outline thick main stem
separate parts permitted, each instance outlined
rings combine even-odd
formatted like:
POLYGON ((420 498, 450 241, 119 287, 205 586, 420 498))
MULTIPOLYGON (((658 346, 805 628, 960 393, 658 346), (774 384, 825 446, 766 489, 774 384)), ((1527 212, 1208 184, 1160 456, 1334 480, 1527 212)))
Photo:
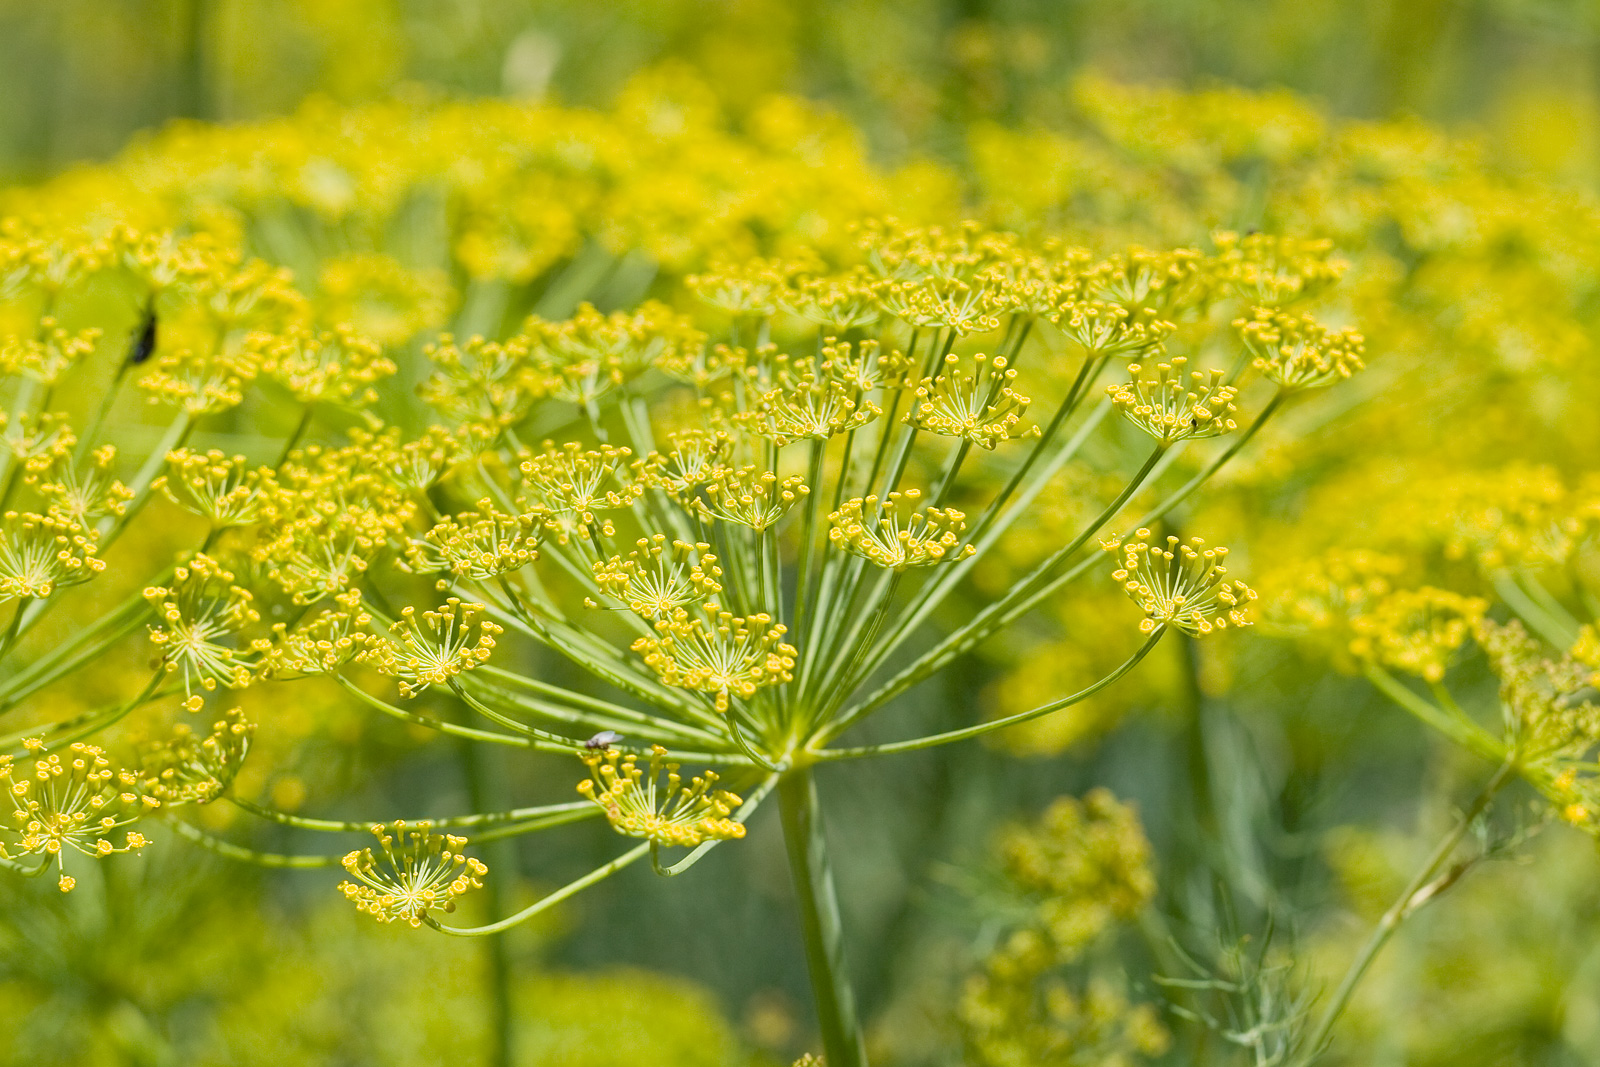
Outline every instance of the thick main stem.
POLYGON ((812 769, 807 766, 787 773, 778 784, 780 811, 796 894, 819 1027, 828 1067, 867 1067, 866 1051, 847 972, 839 904, 830 866, 812 769))

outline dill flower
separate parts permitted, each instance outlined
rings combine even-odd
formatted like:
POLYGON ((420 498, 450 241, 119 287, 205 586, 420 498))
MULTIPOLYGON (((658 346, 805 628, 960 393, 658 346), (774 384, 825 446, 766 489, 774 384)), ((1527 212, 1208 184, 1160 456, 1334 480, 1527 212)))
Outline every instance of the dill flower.
POLYGON ((167 739, 146 745, 141 758, 142 790, 165 805, 204 804, 215 800, 232 784, 248 751, 256 728, 254 723, 245 719, 241 709, 235 708, 216 721, 207 735, 201 739, 187 723, 176 723, 167 739))
POLYGON ((620 384, 633 379, 662 360, 677 361, 679 352, 703 350, 705 338, 689 320, 658 301, 645 301, 638 309, 603 314, 588 303, 581 304, 571 319, 553 324, 533 317, 523 329, 531 337, 534 362, 550 375, 552 396, 581 405, 591 404, 620 384))
POLYGON ((1151 633, 1159 626, 1173 626, 1195 637, 1230 625, 1249 626, 1246 608, 1258 595, 1241 581, 1226 579, 1226 548, 1207 548, 1200 538, 1181 540, 1175 536, 1167 536, 1164 547, 1154 541, 1151 530, 1139 529, 1132 540, 1104 543, 1106 551, 1123 553, 1119 568, 1111 574, 1146 615, 1140 624, 1140 632, 1151 633))
POLYGON ((1017 373, 1002 356, 974 355, 971 371, 963 367, 961 357, 951 352, 937 374, 919 382, 903 421, 942 436, 957 437, 991 451, 1002 441, 1040 433, 1038 427, 1017 430, 1031 400, 1011 387, 1017 373))
POLYGON ((1187 360, 1181 356, 1156 365, 1155 379, 1140 379, 1142 368, 1139 364, 1129 364, 1130 382, 1107 387, 1107 393, 1124 416, 1162 445, 1170 445, 1183 440, 1216 437, 1234 430, 1237 423, 1229 416, 1237 409, 1232 402, 1237 390, 1221 383, 1223 371, 1213 369, 1208 376, 1198 372, 1190 372, 1190 384, 1187 389, 1182 375, 1187 360))
POLYGON ((371 617, 362 607, 362 596, 359 589, 349 589, 334 597, 337 606, 320 612, 315 616, 291 629, 287 623, 273 623, 271 638, 258 638, 251 646, 261 657, 260 672, 263 676, 288 677, 336 673, 358 657, 376 638, 365 629, 371 622, 371 617))
POLYGON ((1333 256, 1334 246, 1332 240, 1298 238, 1257 232, 1243 236, 1225 231, 1212 235, 1218 250, 1219 276, 1246 299, 1257 305, 1268 307, 1280 307, 1296 300, 1313 297, 1338 281, 1349 267, 1348 262, 1333 256))
POLYGON ((50 479, 39 484, 36 490, 49 502, 47 510, 53 516, 88 530, 101 518, 110 515, 123 516, 135 493, 114 476, 113 470, 116 454, 115 445, 106 444, 91 452, 85 465, 63 460, 50 474, 50 479))
POLYGON ((375 825, 370 829, 378 841, 378 854, 370 847, 348 853, 341 863, 354 881, 341 882, 340 891, 362 912, 385 924, 402 919, 414 928, 421 925, 430 911, 454 912, 458 898, 482 886, 488 868, 483 862, 460 853, 467 841, 464 837, 433 832, 431 823, 424 821, 409 825, 400 821, 389 825, 375 825))
MULTIPOLYGON (((74 742, 65 753, 52 753, 36 759, 26 773, 14 765, 9 755, 0 756, 0 781, 5 781, 13 808, 14 832, 18 835, 12 846, 22 855, 39 855, 61 867, 66 849, 96 858, 142 848, 147 840, 137 831, 126 830, 119 845, 113 842, 112 832, 128 827, 160 805, 160 800, 143 792, 138 775, 128 770, 114 770, 101 748, 74 742)), ((63 892, 69 891, 75 882, 63 872, 60 885, 63 892)), ((28 746, 36 750, 41 747, 36 740, 28 746)))
POLYGON ((1364 337, 1353 328, 1331 330, 1319 324, 1308 315, 1295 315, 1258 306, 1250 317, 1235 320, 1234 326, 1254 356, 1252 365, 1272 381, 1287 389, 1297 390, 1322 387, 1351 376, 1364 367, 1364 337))
POLYGON ((872 402, 861 399, 858 389, 825 376, 826 372, 806 362, 797 375, 757 397, 749 409, 734 416, 734 421, 756 435, 768 438, 781 447, 797 440, 823 440, 870 423, 882 413, 872 402))
POLYGON ((358 652, 356 658, 369 663, 377 670, 400 681, 400 694, 407 698, 415 697, 430 686, 448 684, 456 675, 481 665, 489 659, 502 628, 490 620, 477 618, 484 610, 483 605, 463 603, 459 598, 451 597, 439 609, 424 611, 419 622, 415 609, 407 605, 389 629, 390 639, 377 641, 358 652))
POLYGON ((38 320, 37 336, 33 338, 10 336, 0 338, 0 373, 28 378, 44 386, 54 386, 74 366, 94 353, 103 331, 92 327, 69 334, 54 317, 44 316, 38 320))
POLYGON ((1132 311, 1121 305, 1098 300, 1071 300, 1050 313, 1050 319, 1068 338, 1081 345, 1091 357, 1125 356, 1137 358, 1160 347, 1175 328, 1172 323, 1157 318, 1147 309, 1132 311))
POLYGON ((25 412, 9 419, 4 412, 0 412, 0 445, 21 468, 25 481, 31 484, 43 473, 58 465, 69 461, 76 438, 59 414, 43 413, 35 416, 25 412))
POLYGON ((733 439, 726 430, 689 428, 669 435, 670 449, 665 453, 653 452, 632 466, 641 484, 658 489, 680 499, 690 498, 696 490, 715 480, 720 472, 727 468, 733 449, 733 439))
POLYGON ((104 570, 106 563, 98 558, 95 533, 78 523, 62 517, 10 511, 0 517, 0 603, 19 598, 46 598, 60 588, 88 581, 104 570))
POLYGON ((605 445, 587 451, 578 442, 568 442, 558 447, 552 441, 545 441, 541 452, 524 459, 520 466, 530 498, 552 515, 570 516, 586 524, 595 523, 597 511, 626 508, 644 491, 641 485, 620 481, 619 474, 631 452, 628 448, 605 445))
POLYGON ((192 416, 215 414, 237 406, 243 401, 245 384, 256 376, 256 367, 248 362, 229 358, 220 353, 204 355, 186 349, 158 358, 152 371, 139 379, 138 386, 146 392, 151 403, 169 403, 182 408, 192 416))
POLYGON ((961 546, 960 532, 965 528, 965 514, 953 509, 930 508, 923 512, 914 510, 921 495, 921 490, 912 489, 901 492, 891 492, 881 503, 875 495, 847 501, 829 516, 831 541, 844 550, 867 559, 879 566, 899 571, 967 558, 977 550, 971 545, 961 546))
POLYGON ((264 496, 275 487, 275 474, 271 468, 249 469, 244 455, 229 456, 217 449, 201 453, 181 447, 167 454, 167 471, 151 484, 177 506, 207 519, 214 529, 248 525, 261 516, 264 496))
POLYGON ((397 372, 397 365, 385 356, 379 343, 359 335, 350 326, 340 325, 330 331, 314 332, 302 327, 283 334, 257 333, 246 339, 245 350, 260 360, 261 372, 280 383, 302 404, 321 403, 360 408, 376 402, 377 394, 372 384, 397 372))
POLYGON ((870 326, 882 316, 882 293, 887 283, 882 279, 875 278, 862 266, 840 274, 800 278, 783 293, 783 304, 790 312, 828 331, 838 333, 870 326))
POLYGON ((703 619, 679 608, 668 618, 657 619, 653 624, 658 636, 638 638, 631 646, 667 685, 713 694, 718 712, 728 711, 731 695, 749 699, 760 688, 790 682, 798 651, 781 640, 788 629, 765 614, 737 618, 714 602, 703 605, 703 619))
POLYGON ((1374 661, 1421 677, 1430 682, 1442 681, 1452 656, 1472 635, 1473 627, 1484 615, 1489 605, 1482 598, 1466 597, 1443 589, 1424 587, 1413 590, 1397 590, 1375 600, 1366 612, 1351 619, 1350 651, 1357 659, 1374 661))
POLYGON ((684 783, 677 763, 665 761, 669 750, 659 745, 651 747, 648 770, 639 769, 637 755, 608 747, 603 751, 580 751, 580 758, 589 766, 592 777, 579 782, 577 791, 600 807, 616 833, 643 838, 664 846, 692 848, 706 841, 739 839, 745 835, 745 827, 728 816, 743 802, 738 795, 716 787, 719 776, 710 769, 684 783), (657 787, 662 770, 666 772, 665 787, 657 787))
MULTIPOLYGON (((478 509, 444 517, 420 538, 412 540, 406 547, 405 558, 408 568, 418 573, 447 572, 457 580, 485 581, 522 568, 538 556, 534 514, 510 515, 499 512, 489 498, 478 501, 478 509)), ((439 589, 449 588, 449 580, 440 578, 439 589)))
POLYGON ((528 337, 514 337, 500 344, 475 336, 460 344, 452 335, 444 334, 423 350, 435 371, 416 388, 420 398, 458 423, 481 423, 502 427, 521 421, 536 400, 548 394, 550 386, 547 377, 531 365, 528 337))
POLYGON ((248 652, 232 642, 243 629, 260 618, 252 605, 253 593, 235 583, 234 575, 205 554, 197 554, 189 562, 174 569, 174 583, 171 587, 153 586, 144 590, 144 598, 155 607, 159 621, 149 627, 149 640, 159 648, 164 671, 182 673, 186 696, 185 707, 197 712, 204 700, 194 689, 215 690, 219 683, 235 689, 249 685, 252 665, 248 652))
POLYGON ((790 271, 775 261, 752 259, 734 264, 720 265, 708 271, 686 277, 685 284, 690 291, 711 306, 733 315, 771 316, 779 310, 789 287, 790 271))
POLYGON ((759 533, 773 526, 811 490, 798 475, 780 478, 776 473, 749 466, 735 469, 724 469, 703 487, 704 496, 695 500, 694 506, 705 519, 718 519, 747 527, 759 533))
POLYGON ((593 564, 593 574, 597 585, 629 610, 646 619, 661 618, 689 605, 697 603, 723 590, 717 579, 723 574, 708 544, 675 540, 668 544, 666 536, 660 533, 638 540, 634 549, 625 556, 616 555, 593 564))

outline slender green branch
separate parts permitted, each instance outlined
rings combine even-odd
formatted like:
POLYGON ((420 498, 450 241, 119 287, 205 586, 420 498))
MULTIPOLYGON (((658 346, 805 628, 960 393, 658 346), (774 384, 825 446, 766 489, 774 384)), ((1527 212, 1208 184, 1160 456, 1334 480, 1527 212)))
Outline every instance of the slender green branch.
POLYGON ((605 865, 553 892, 526 908, 497 922, 477 927, 454 927, 440 923, 429 915, 424 915, 423 920, 436 930, 454 936, 484 936, 496 934, 514 927, 643 858, 650 852, 650 842, 644 842, 605 865))
POLYGON ((1370 682, 1394 702, 1420 720, 1468 750, 1486 759, 1497 762, 1507 757, 1504 746, 1480 727, 1460 716, 1450 714, 1412 690, 1381 666, 1369 662, 1364 668, 1364 673, 1370 682))
MULTIPOLYGON (((533 822, 543 824, 540 820, 583 814, 598 813, 599 809, 589 801, 581 800, 561 804, 538 806, 496 812, 434 818, 406 819, 407 824, 426 823, 436 827, 470 828, 515 823, 533 822)), ((367 832, 375 825, 387 825, 400 821, 395 819, 355 821, 318 819, 298 816, 268 808, 238 797, 228 796, 228 800, 236 806, 257 817, 287 826, 322 832, 367 832)))
MULTIPOLYGON (((968 727, 904 741, 843 749, 824 749, 814 754, 818 762, 876 756, 923 749, 965 740, 1010 727, 1059 710, 1086 699, 1120 679, 1142 660, 1157 644, 1165 631, 1165 627, 1158 627, 1131 657, 1109 674, 1082 690, 1033 709, 968 727)), ((821 735, 820 742, 824 743, 836 734, 830 729, 821 735)))
POLYGON ((1489 806, 1497 793, 1509 780, 1515 765, 1508 760, 1500 766, 1463 815, 1438 843, 1428 858, 1383 916, 1347 971, 1315 1028, 1309 1036, 1304 1046, 1314 1058, 1325 1050, 1333 1027, 1347 1006, 1355 989, 1379 954, 1404 921, 1419 908, 1438 894, 1427 891, 1430 883, 1471 827, 1489 806))
POLYGON ((342 856, 302 855, 290 855, 262 852, 219 839, 180 819, 168 819, 168 824, 181 836, 213 852, 226 857, 264 867, 302 869, 335 867, 340 865, 342 856))

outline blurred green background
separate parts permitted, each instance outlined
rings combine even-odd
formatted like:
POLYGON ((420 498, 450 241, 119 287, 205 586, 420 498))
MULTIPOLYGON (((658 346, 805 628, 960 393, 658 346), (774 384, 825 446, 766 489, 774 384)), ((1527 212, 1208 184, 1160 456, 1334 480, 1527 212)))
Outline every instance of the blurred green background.
MULTIPOLYGON (((0 175, 17 184, 111 154, 176 117, 230 122, 287 114, 313 94, 352 104, 415 89, 604 106, 637 71, 669 61, 687 65, 735 116, 767 92, 798 92, 848 115, 886 166, 928 157, 963 166, 975 121, 1050 128, 1068 121, 1073 81, 1088 72, 1131 83, 1293 89, 1333 115, 1378 119, 1414 115, 1487 142, 1501 167, 1565 186, 1591 186, 1600 169, 1600 4, 1527 0, 1080 0, 833 0, 620 0, 607 4, 510 0, 0 0, 0 175)), ((991 748, 958 748, 830 777, 854 967, 877 1045, 893 1063, 958 1061, 959 1041, 948 1023, 961 974, 994 938, 988 843, 1001 825, 1101 783, 1137 803, 1158 857, 1161 920, 1123 954, 1138 998, 1154 1001, 1152 949, 1175 937, 1198 950, 1258 929, 1269 904, 1302 915, 1338 906, 1348 885, 1388 885, 1407 862, 1380 833, 1348 835, 1325 866, 1316 830, 1412 810, 1428 741, 1362 684, 1273 649, 1249 646, 1225 701, 1207 692, 1193 655, 1104 713, 1121 730, 1023 761, 991 748)), ((489 963, 481 948, 403 930, 375 930, 315 880, 242 871, 167 842, 145 861, 108 863, 106 879, 69 899, 0 883, 0 1010, 22 1021, 0 1048, 4 1063, 405 1064, 486 1062, 482 1004, 489 963)), ((510 943, 524 1064, 721 1064, 788 1061, 809 1046, 809 1010, 783 851, 764 811, 738 855, 723 849, 680 881, 631 870, 510 943)), ((1599 987, 1593 857, 1552 842, 1533 867, 1496 866, 1433 916, 1360 1014, 1386 1063, 1578 1064, 1600 1062, 1600 1017, 1574 1008, 1599 987), (1503 902, 1531 897, 1547 903, 1510 915, 1503 902), (1514 996, 1490 976, 1499 967, 1516 976, 1514 996)), ((453 753, 384 746, 383 732, 352 766, 306 773, 348 786, 344 813, 466 803, 468 787, 453 753)), ((1008 664, 971 661, 958 684, 929 686, 914 710, 922 730, 967 721, 971 692, 993 692, 1008 664)), ((582 872, 613 845, 598 832, 528 847, 517 864, 544 886, 582 872)), ((1179 1040, 1168 1062, 1248 1062, 1213 1044, 1179 1040)), ((1308 957, 1356 928, 1307 935, 1308 957)))

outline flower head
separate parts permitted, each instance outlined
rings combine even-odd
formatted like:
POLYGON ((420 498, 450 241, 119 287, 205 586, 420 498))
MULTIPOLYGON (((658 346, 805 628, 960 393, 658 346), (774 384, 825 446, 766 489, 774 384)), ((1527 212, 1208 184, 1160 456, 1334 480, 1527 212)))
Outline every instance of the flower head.
POLYGON ((780 478, 776 473, 753 466, 721 470, 703 488, 703 497, 694 500, 695 508, 707 519, 716 519, 748 527, 759 533, 774 525, 811 490, 798 475, 780 478))
POLYGON ((962 439, 992 451, 1001 441, 1039 433, 1037 426, 1019 430, 1018 426, 1031 401, 1011 387, 1017 374, 1002 356, 973 355, 971 370, 964 367, 962 357, 952 353, 947 355, 937 373, 917 384, 904 421, 933 433, 962 439))
POLYGON ((577 790, 600 807, 616 832, 673 847, 695 847, 706 841, 739 839, 745 835, 745 826, 728 816, 743 802, 739 796, 715 787, 719 777, 710 770, 684 784, 677 763, 665 761, 669 751, 661 746, 652 746, 647 772, 637 766, 638 757, 609 747, 603 751, 580 751, 580 758, 589 766, 592 777, 579 783, 577 790), (662 770, 666 772, 665 787, 657 787, 662 770))
POLYGON ((240 648, 236 637, 246 626, 259 620, 251 593, 235 583, 234 576, 205 554, 197 554, 191 561, 175 568, 173 585, 148 587, 143 595, 157 610, 158 622, 150 626, 150 639, 160 650, 165 671, 182 673, 189 711, 198 711, 204 700, 194 689, 215 690, 219 683, 237 689, 250 684, 252 661, 248 651, 240 648))
POLYGON ((593 565, 594 578, 600 589, 642 618, 657 619, 720 592, 722 587, 717 580, 723 573, 707 543, 692 544, 677 540, 668 544, 665 534, 656 534, 638 540, 634 549, 625 556, 614 556, 593 565))
POLYGON ((1219 436, 1237 428, 1231 414, 1236 410, 1233 400, 1237 390, 1221 383, 1223 371, 1213 369, 1208 376, 1192 371, 1187 386, 1183 379, 1184 357, 1174 357, 1168 362, 1157 364, 1155 379, 1139 378, 1142 368, 1137 364, 1130 364, 1130 382, 1106 387, 1112 401, 1125 417, 1164 446, 1185 440, 1219 436))
POLYGON ((787 629, 764 614, 736 617, 713 602, 703 606, 703 618, 681 609, 653 623, 658 636, 637 638, 632 647, 667 685, 713 694, 718 712, 727 712, 731 695, 749 699, 759 688, 790 682, 798 651, 781 640, 787 629))
MULTIPOLYGON (((129 770, 114 770, 100 747, 74 742, 65 753, 53 753, 36 759, 25 773, 6 756, 0 757, 0 780, 6 783, 13 807, 14 831, 18 836, 13 845, 22 854, 55 859, 58 867, 67 848, 94 858, 139 849, 147 842, 141 833, 125 831, 120 844, 113 841, 113 832, 127 827, 160 805, 160 800, 144 792, 139 777, 129 770)), ((73 881, 63 874, 61 887, 64 892, 72 889, 73 881)))
POLYGON ((147 745, 142 755, 142 786, 144 791, 168 806, 190 803, 205 804, 219 797, 233 782, 248 751, 255 731, 255 724, 245 719, 241 709, 234 708, 214 723, 209 733, 201 739, 186 723, 175 723, 170 738, 147 745))
POLYGON ((30 513, 6 512, 0 519, 0 603, 19 598, 45 598, 62 587, 86 582, 104 570, 105 563, 97 557, 97 539, 90 529, 64 518, 30 513))
POLYGON ((477 859, 463 855, 460 850, 468 843, 464 837, 435 833, 426 820, 409 826, 402 821, 387 825, 375 825, 370 829, 378 841, 378 853, 370 847, 348 853, 341 862, 353 881, 341 883, 340 890, 361 912, 371 915, 381 924, 402 920, 414 927, 420 926, 430 911, 454 912, 458 898, 482 886, 488 867, 477 859))
POLYGON ((378 671, 400 680, 400 692, 403 697, 414 697, 430 686, 448 684, 456 675, 479 666, 489 659, 502 628, 490 620, 477 618, 484 610, 483 605, 465 603, 451 596, 439 609, 424 611, 419 618, 413 606, 403 608, 399 619, 390 627, 388 640, 380 640, 361 650, 356 658, 371 663, 378 671))
POLYGON ((1364 367, 1364 337, 1353 328, 1333 330, 1321 325, 1308 315, 1296 315, 1260 307, 1247 319, 1237 319, 1234 324, 1254 356, 1252 365, 1272 381, 1287 389, 1297 390, 1321 387, 1351 376, 1364 367))
POLYGON ((1484 616, 1489 604, 1480 598, 1465 597, 1443 589, 1424 587, 1413 590, 1396 590, 1377 598, 1366 611, 1351 620, 1350 652, 1358 659, 1369 660, 1436 682, 1442 680, 1453 654, 1471 638, 1474 625, 1484 616))
POLYGON ((881 503, 875 495, 846 501, 830 517, 829 539, 845 551, 861 556, 880 566, 900 571, 908 568, 957 561, 974 554, 975 546, 961 546, 960 532, 965 528, 965 516, 958 510, 933 508, 918 513, 915 508, 921 494, 918 489, 890 493, 881 503))
POLYGON ((1168 535, 1164 545, 1155 542, 1151 530, 1139 529, 1132 540, 1105 543, 1106 551, 1122 553, 1121 565, 1112 574, 1146 615, 1139 628, 1149 634, 1159 626, 1172 626, 1192 635, 1208 634, 1227 625, 1249 626, 1246 609, 1257 594, 1242 582, 1226 580, 1226 548, 1207 548, 1199 538, 1184 540, 1168 535))
POLYGON ((275 477, 271 467, 249 468, 243 455, 229 456, 217 449, 201 453, 185 449, 177 449, 167 454, 167 472, 151 484, 176 505, 207 519, 216 529, 251 524, 261 515, 263 496, 274 487, 275 477))
POLYGON ((558 447, 552 441, 545 441, 542 451, 523 460, 521 466, 531 501, 552 516, 569 516, 586 524, 596 522, 595 512, 628 507, 643 491, 642 486, 622 481, 618 474, 631 453, 629 449, 606 445, 586 451, 578 442, 568 442, 558 447))
MULTIPOLYGON (((456 580, 484 581, 518 570, 537 558, 536 515, 508 515, 498 511, 488 498, 478 502, 478 510, 445 517, 422 536, 407 545, 405 557, 409 569, 422 573, 446 572, 456 580)), ((439 589, 448 588, 451 580, 440 578, 439 589)))

